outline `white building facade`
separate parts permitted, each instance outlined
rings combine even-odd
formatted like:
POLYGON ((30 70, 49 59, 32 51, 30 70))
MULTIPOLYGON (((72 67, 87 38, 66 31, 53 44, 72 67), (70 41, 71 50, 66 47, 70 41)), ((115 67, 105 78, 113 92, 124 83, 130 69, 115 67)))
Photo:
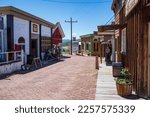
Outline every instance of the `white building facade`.
POLYGON ((28 13, 14 7, 9 6, 11 7, 0 7, 0 25, 1 23, 0 30, 0 52, 6 52, 15 51, 24 50, 25 56, 25 62, 27 62, 27 60, 28 56, 32 56, 32 58, 38 57, 41 58, 41 54, 49 48, 51 48, 52 36, 52 30, 54 29, 55 25, 47 21, 28 13))
POLYGON ((17 70, 22 67, 20 66, 27 63, 28 63, 29 58, 41 58, 43 53, 47 50, 52 47, 52 36, 53 30, 56 26, 52 23, 40 18, 21 10, 11 6, 7 6, 9 7, 0 7, 0 70, 0 75, 4 73, 6 73, 17 70), (22 59, 18 59, 18 54, 22 55, 22 59), (21 50, 22 52, 24 54, 21 54, 21 50), (8 71, 8 68, 12 68, 10 69, 8 71), (22 60, 21 62, 19 61, 22 60))

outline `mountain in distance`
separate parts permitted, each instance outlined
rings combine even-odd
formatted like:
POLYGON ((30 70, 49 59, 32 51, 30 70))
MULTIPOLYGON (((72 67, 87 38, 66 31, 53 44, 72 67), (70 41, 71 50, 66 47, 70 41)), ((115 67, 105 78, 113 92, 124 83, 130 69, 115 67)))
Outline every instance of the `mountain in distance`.
POLYGON ((62 39, 63 43, 68 42, 70 42, 70 39, 63 39, 63 41, 62 39))
POLYGON ((62 42, 63 46, 69 46, 70 40, 71 39, 63 39, 62 42))
MULTIPOLYGON (((69 46, 69 45, 71 41, 70 39, 63 39, 63 44, 62 42, 63 46, 69 46)), ((78 39, 76 41, 80 42, 82 40, 78 39)))

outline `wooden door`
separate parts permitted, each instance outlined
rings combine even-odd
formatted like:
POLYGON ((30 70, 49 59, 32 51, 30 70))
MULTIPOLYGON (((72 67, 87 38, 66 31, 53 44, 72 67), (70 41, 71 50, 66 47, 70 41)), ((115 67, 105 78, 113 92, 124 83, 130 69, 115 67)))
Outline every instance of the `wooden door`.
POLYGON ((150 97, 150 23, 149 21, 149 25, 148 28, 149 26, 148 31, 148 97, 150 97))
POLYGON ((38 46, 37 39, 32 39, 31 42, 31 56, 34 58, 38 57, 38 47, 37 49, 38 46))

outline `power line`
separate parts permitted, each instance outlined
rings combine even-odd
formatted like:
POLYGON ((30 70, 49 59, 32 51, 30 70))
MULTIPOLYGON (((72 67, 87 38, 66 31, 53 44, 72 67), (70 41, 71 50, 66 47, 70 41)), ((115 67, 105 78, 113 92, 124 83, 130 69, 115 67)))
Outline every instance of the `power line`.
POLYGON ((105 26, 106 25, 111 21, 114 19, 114 15, 106 22, 105 26))
POLYGON ((107 1, 93 2, 77 2, 79 1, 74 2, 76 1, 72 2, 67 1, 53 0, 43 0, 46 1, 55 3, 59 3, 72 4, 97 4, 106 3, 113 2, 109 0, 110 1, 107 0, 107 1))

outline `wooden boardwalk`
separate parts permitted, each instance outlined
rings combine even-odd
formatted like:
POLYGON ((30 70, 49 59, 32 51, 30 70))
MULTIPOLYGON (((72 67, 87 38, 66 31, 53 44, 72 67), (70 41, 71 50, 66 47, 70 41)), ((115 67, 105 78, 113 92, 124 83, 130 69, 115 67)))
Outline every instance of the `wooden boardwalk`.
POLYGON ((112 67, 110 66, 106 66, 104 62, 103 64, 100 65, 100 68, 98 72, 97 86, 96 91, 96 98, 94 99, 99 100, 133 100, 140 99, 135 95, 133 95, 127 98, 124 98, 120 96, 117 94, 116 85, 114 79, 114 77, 112 75, 112 67))

